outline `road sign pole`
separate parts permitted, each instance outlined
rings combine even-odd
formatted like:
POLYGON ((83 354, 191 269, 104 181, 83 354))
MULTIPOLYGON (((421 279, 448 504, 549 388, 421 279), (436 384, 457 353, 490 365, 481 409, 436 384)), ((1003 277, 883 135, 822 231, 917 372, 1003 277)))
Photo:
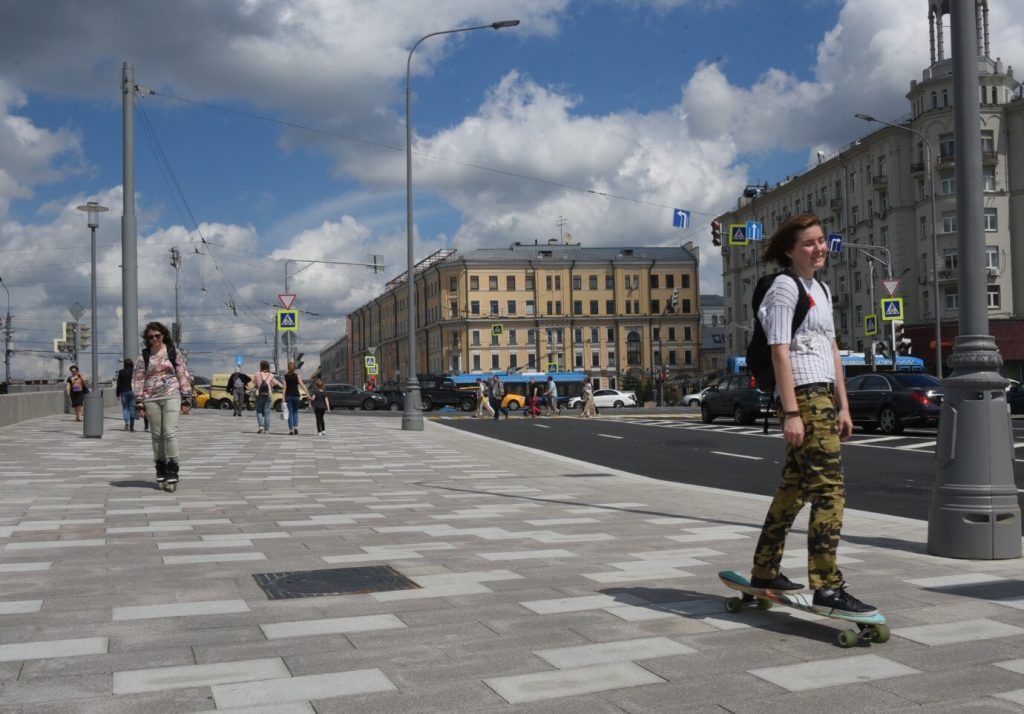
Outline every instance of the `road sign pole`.
POLYGON ((984 215, 979 97, 978 54, 974 0, 950 0, 951 18, 954 137, 956 148, 955 176, 960 276, 959 334, 948 363, 952 373, 945 379, 936 451, 937 473, 929 514, 928 553, 944 557, 972 559, 1021 558, 1021 513, 1014 476, 1012 428, 1004 390, 1007 380, 998 373, 1003 363, 995 340, 989 333, 985 264, 984 215))

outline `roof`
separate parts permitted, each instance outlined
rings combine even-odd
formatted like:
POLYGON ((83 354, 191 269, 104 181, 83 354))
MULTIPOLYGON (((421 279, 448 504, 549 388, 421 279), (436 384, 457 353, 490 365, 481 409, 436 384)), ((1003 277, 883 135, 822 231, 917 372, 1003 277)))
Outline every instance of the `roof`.
POLYGON ((508 248, 482 248, 466 252, 460 257, 466 261, 504 261, 549 260, 553 262, 578 261, 627 261, 647 262, 654 260, 697 263, 697 256, 694 252, 682 247, 587 247, 577 244, 547 244, 543 243, 531 244, 522 244, 514 243, 508 248))
POLYGON ((700 296, 700 301, 702 308, 724 307, 724 296, 720 295, 702 294, 700 296))

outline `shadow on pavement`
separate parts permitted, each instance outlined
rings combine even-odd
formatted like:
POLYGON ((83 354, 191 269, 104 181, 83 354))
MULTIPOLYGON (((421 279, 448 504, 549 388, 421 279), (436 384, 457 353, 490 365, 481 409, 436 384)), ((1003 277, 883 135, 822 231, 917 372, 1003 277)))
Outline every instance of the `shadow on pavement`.
POLYGON ((121 488, 127 487, 132 488, 145 488, 155 490, 157 490, 155 482, 151 481, 133 480, 128 480, 126 481, 115 481, 109 482, 109 485, 121 488))

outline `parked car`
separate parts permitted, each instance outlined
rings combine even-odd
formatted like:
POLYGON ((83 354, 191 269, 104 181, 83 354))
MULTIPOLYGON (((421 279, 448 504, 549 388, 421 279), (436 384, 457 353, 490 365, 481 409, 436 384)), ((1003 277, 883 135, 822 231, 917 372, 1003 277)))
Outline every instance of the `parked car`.
POLYGON ((688 406, 700 406, 704 397, 711 388, 707 387, 698 392, 685 395, 682 399, 682 404, 688 406))
POLYGON ((875 372, 852 377, 845 383, 853 424, 869 432, 879 430, 886 434, 900 434, 906 426, 934 426, 938 423, 943 395, 942 382, 933 376, 925 374, 900 372, 875 372))
POLYGON ((324 384, 324 390, 330 402, 332 409, 337 409, 341 408, 371 410, 389 408, 389 402, 388 398, 379 393, 361 389, 351 384, 338 383, 324 384))
MULTIPOLYGON (((635 392, 631 391, 622 391, 614 389, 599 389, 594 392, 594 398, 595 406, 599 408, 606 407, 622 408, 623 407, 636 407, 639 403, 635 392)), ((568 406, 571 408, 583 408, 583 402, 582 397, 573 397, 568 400, 568 406)))
POLYGON ((701 399, 701 415, 703 423, 710 423, 718 416, 732 416, 736 424, 752 424, 760 417, 771 410, 773 396, 757 387, 755 378, 748 374, 733 374, 725 377, 715 385, 708 388, 701 399))
POLYGON ((210 394, 207 387, 202 387, 198 385, 194 385, 192 391, 192 402, 194 408, 202 409, 207 407, 210 394))
POLYGON ((1024 414, 1024 384, 1020 383, 1015 380, 1010 380, 1010 384, 1006 389, 1006 397, 1010 410, 1011 414, 1024 414))
POLYGON ((384 397, 387 401, 387 409, 391 411, 402 411, 405 407, 405 391, 397 388, 385 388, 377 390, 377 393, 384 397))

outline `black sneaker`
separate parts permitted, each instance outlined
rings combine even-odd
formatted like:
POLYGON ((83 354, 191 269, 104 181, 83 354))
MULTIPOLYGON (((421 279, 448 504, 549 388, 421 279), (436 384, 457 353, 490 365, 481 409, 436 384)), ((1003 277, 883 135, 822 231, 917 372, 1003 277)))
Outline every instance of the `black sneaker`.
POLYGON ((751 577, 750 582, 751 586, 755 588, 784 592, 795 592, 805 590, 805 585, 794 582, 780 572, 775 578, 770 580, 765 578, 751 577))
POLYGON ((813 599, 813 609, 827 614, 834 613, 857 615, 870 615, 878 612, 875 607, 860 601, 849 593, 844 587, 834 589, 824 588, 815 591, 813 599))

